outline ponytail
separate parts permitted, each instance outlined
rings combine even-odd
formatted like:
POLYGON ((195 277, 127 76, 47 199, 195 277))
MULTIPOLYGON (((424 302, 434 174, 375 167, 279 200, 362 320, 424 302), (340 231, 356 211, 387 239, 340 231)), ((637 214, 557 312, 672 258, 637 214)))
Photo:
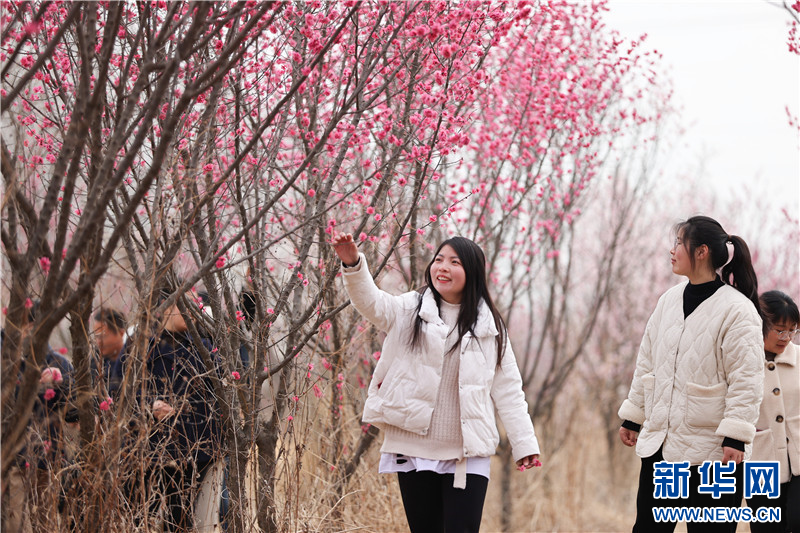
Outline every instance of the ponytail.
POLYGON ((730 235, 730 242, 732 242, 734 249, 733 257, 730 263, 724 266, 720 276, 723 282, 732 286, 738 290, 754 303, 755 307, 760 310, 758 295, 758 288, 757 277, 752 264, 749 248, 745 241, 741 237, 734 235, 730 235))

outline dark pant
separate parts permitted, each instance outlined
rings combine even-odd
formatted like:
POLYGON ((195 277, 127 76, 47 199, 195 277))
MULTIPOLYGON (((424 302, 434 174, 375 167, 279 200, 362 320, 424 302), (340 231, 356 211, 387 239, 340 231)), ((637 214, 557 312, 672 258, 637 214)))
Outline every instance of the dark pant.
POLYGON ((781 523, 775 523, 765 522, 761 523, 751 522, 750 527, 751 533, 800 533, 800 476, 792 476, 788 482, 781 484, 779 497, 774 500, 762 495, 753 496, 746 501, 755 514, 757 508, 766 507, 781 507, 781 523))
POLYGON ((192 461, 181 462, 180 467, 172 466, 164 466, 162 470, 161 488, 164 492, 167 508, 163 528, 165 532, 180 532, 193 530, 194 524, 194 500, 211 462, 196 463, 192 461))
MULTIPOLYGON (((743 466, 738 464, 734 474, 724 476, 735 478, 736 492, 731 494, 721 494, 717 500, 711 494, 703 493, 698 493, 697 489, 700 484, 700 475, 698 471, 698 466, 690 466, 690 472, 688 498, 662 499, 654 499, 654 464, 664 460, 660 449, 654 456, 642 459, 637 498, 637 516, 632 533, 672 533, 676 525, 676 522, 656 522, 652 512, 653 507, 695 507, 699 508, 722 507, 733 507, 737 508, 741 505, 743 492, 743 466)), ((732 533, 736 531, 737 522, 718 523, 704 522, 687 522, 687 532, 692 533, 732 533)))
POLYGON ((411 533, 466 533, 479 531, 484 501, 489 480, 481 475, 467 474, 466 489, 453 488, 454 474, 440 474, 428 471, 398 472, 398 481, 409 526, 411 533))

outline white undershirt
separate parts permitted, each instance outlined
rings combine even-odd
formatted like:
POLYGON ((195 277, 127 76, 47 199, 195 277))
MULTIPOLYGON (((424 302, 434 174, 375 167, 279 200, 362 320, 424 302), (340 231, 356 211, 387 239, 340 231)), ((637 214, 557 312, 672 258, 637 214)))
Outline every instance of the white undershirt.
MULTIPOLYGON (((390 453, 382 453, 379 468, 379 473, 391 473, 417 471, 431 471, 440 474, 456 474, 456 460, 432 460, 421 458, 411 457, 390 453)), ((480 475, 490 480, 490 473, 491 457, 468 457, 466 460, 466 473, 480 475)))

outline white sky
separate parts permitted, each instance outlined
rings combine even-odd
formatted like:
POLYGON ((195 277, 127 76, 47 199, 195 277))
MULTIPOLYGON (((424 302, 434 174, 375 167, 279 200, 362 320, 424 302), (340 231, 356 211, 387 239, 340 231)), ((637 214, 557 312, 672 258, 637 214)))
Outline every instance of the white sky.
POLYGON ((688 153, 678 152, 682 166, 669 167, 675 172, 699 169, 702 160, 703 175, 715 189, 722 191, 733 183, 751 182, 775 195, 774 199, 800 217, 800 154, 797 128, 790 127, 786 106, 794 116, 800 115, 800 57, 787 51, 789 13, 764 0, 730 1, 608 0, 609 11, 604 15, 607 26, 629 39, 635 39, 647 32, 646 48, 658 50, 663 56, 662 63, 674 83, 675 103, 680 107, 688 153))

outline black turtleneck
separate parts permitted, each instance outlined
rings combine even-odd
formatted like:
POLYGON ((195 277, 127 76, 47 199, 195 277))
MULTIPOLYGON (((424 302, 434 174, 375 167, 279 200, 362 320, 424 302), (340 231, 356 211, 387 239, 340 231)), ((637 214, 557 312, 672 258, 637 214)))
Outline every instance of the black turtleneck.
POLYGON ((717 277, 712 281, 695 285, 688 283, 683 294, 683 304, 684 318, 686 318, 704 301, 713 295, 724 283, 717 277))

